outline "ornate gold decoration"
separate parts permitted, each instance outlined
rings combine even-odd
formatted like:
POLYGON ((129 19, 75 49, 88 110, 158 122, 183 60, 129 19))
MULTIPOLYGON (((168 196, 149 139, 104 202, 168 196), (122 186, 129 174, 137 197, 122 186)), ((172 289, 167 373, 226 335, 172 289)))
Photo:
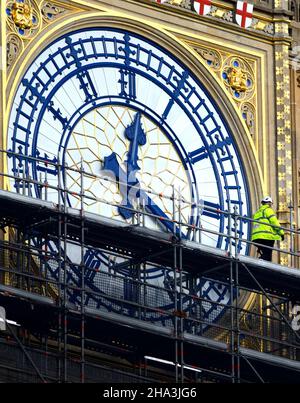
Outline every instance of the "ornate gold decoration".
POLYGON ((267 34, 273 35, 275 30, 274 23, 272 22, 267 22, 263 20, 259 20, 258 18, 253 18, 252 21, 251 28, 258 31, 263 32, 267 34))
POLYGON ((220 19, 222 19, 228 22, 233 22, 233 14, 232 10, 224 9, 213 5, 212 4, 210 13, 207 14, 210 15, 213 17, 220 19))
POLYGON ((6 0, 7 21, 7 68, 9 73, 14 64, 20 55, 26 48, 34 37, 45 27, 67 13, 77 13, 83 10, 62 3, 58 0, 54 2, 50 0, 24 0, 24 2, 16 0, 6 0))
POLYGON ((229 84, 233 90, 240 92, 245 92, 247 89, 247 72, 241 68, 231 67, 228 71, 227 75, 229 84))
POLYGON ((22 29, 28 29, 32 28, 33 24, 33 11, 31 5, 28 3, 20 3, 17 1, 15 1, 12 6, 12 17, 14 22, 16 26, 22 29))
POLYGON ((212 16, 218 18, 223 18, 225 13, 226 13, 226 10, 225 9, 221 9, 215 8, 217 9, 214 9, 211 13, 212 16))
POLYGON ((215 49, 210 46, 202 44, 196 47, 195 49, 198 53, 212 70, 225 85, 239 109, 242 116, 249 130, 251 136, 257 145, 258 138, 256 121, 257 117, 256 104, 257 106, 257 97, 255 77, 256 65, 256 61, 248 57, 242 57, 220 49, 215 49))
MULTIPOLYGON (((290 95, 290 83, 289 60, 289 46, 285 43, 279 43, 275 45, 275 70, 276 106, 277 145, 277 165, 278 175, 277 179, 278 193, 279 218, 281 223, 289 222, 289 213, 288 206, 290 203, 290 195, 293 194, 293 178, 292 145, 290 95)), ((284 25, 276 24, 276 33, 282 35, 286 35, 286 29, 284 25)), ((289 257, 283 255, 279 257, 281 263, 287 265, 293 260, 289 257)), ((289 250, 290 244, 290 240, 289 238, 284 248, 289 250)))
POLYGON ((261 21, 257 20, 257 21, 253 27, 255 29, 263 31, 266 28, 267 24, 266 22, 261 21))
MULTIPOLYGON (((254 75, 254 64, 251 65, 248 60, 239 56, 231 56, 223 61, 222 74, 223 81, 228 90, 231 94, 233 98, 240 106, 240 102, 249 101, 255 96, 254 75)), ((252 105, 254 103, 251 101, 252 105)))
POLYGON ((13 32, 18 35, 24 39, 29 39, 33 37, 39 30, 40 26, 40 15, 37 2, 36 0, 30 0, 30 2, 23 3, 13 0, 9 0, 6 7, 8 15, 7 18, 8 31, 13 32))
POLYGON ((177 5, 178 6, 182 4, 184 0, 170 0, 170 4, 173 5, 177 5))

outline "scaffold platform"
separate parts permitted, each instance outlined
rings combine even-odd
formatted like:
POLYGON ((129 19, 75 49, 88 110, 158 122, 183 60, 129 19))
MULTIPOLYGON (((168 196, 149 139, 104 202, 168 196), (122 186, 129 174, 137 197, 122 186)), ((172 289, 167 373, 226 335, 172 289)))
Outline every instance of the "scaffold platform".
MULTIPOLYGON (((154 230, 145 227, 129 224, 85 211, 84 216, 85 225, 88 230, 85 236, 86 245, 104 249, 113 247, 140 263, 145 257, 155 263, 161 263, 172 266, 173 262, 173 247, 180 244, 183 253, 184 269, 193 273, 208 276, 212 279, 226 280, 228 276, 228 262, 233 259, 240 265, 239 278, 240 285, 254 291, 259 291, 259 286, 251 277, 251 272, 263 288, 271 291, 275 294, 291 297, 294 301, 300 301, 300 270, 269 262, 248 256, 238 255, 238 257, 229 256, 227 251, 183 239, 179 240, 172 234, 154 230)), ((2 225, 16 223, 32 229, 36 228, 53 236, 57 234, 57 219, 62 212, 54 203, 0 190, 0 199, 2 214, 2 225)), ((73 225, 68 228, 68 237, 75 239, 80 238, 80 222, 82 218, 78 209, 67 207, 64 213, 73 225)))
MULTIPOLYGON (((3 254, 0 267, 1 282, 0 287, 0 305, 4 306, 8 317, 22 326, 31 336, 21 342, 20 337, 9 345, 10 349, 22 347, 29 355, 31 350, 34 358, 43 352, 43 339, 47 337, 47 345, 50 350, 49 361, 54 366, 62 360, 61 369, 53 377, 29 360, 25 373, 46 381, 76 381, 76 375, 72 374, 72 355, 78 354, 80 376, 87 376, 95 355, 107 364, 99 370, 113 373, 116 378, 132 382, 156 381, 162 374, 165 381, 172 380, 172 374, 176 371, 176 381, 187 382, 209 381, 224 382, 297 382, 300 374, 299 333, 293 331, 290 324, 291 318, 286 316, 289 304, 300 301, 300 270, 256 259, 250 256, 232 255, 225 251, 185 239, 179 239, 176 235, 122 222, 24 195, 0 190, 1 229, 14 228, 28 236, 25 240, 14 243, 1 241, 0 249, 3 254), (265 300, 266 309, 273 310, 274 314, 260 315, 256 312, 247 311, 232 301, 219 323, 202 323, 198 317, 192 318, 176 302, 169 310, 165 325, 146 319, 146 315, 136 313, 149 308, 138 304, 136 300, 121 301, 129 306, 134 305, 134 315, 119 313, 84 303, 82 296, 79 304, 67 296, 68 285, 31 269, 25 271, 11 265, 11 256, 39 254, 27 239, 38 236, 50 239, 58 239, 58 224, 62 224, 59 235, 65 242, 79 243, 84 232, 84 247, 90 247, 120 255, 123 260, 118 267, 138 266, 149 262, 174 267, 174 257, 180 252, 181 270, 191 278, 204 278, 232 288, 235 297, 241 293, 255 293, 265 300), (264 326, 274 319, 281 330, 269 327, 260 334, 239 327, 237 316, 256 320, 264 326), (247 343, 256 338, 258 342, 258 348, 248 348, 247 343), (226 326, 226 317, 230 317, 231 325, 226 326), (9 279, 18 274, 14 284, 9 279), (64 348, 54 351, 64 341, 64 348), (201 332, 195 332, 196 326, 201 328, 201 332)), ((76 288, 77 294, 97 293, 88 282, 76 288)), ((7 341, 0 332, 0 350, 7 347, 7 341)), ((175 302, 183 292, 175 290, 175 302)), ((167 315, 162 309, 156 309, 156 314, 167 315)), ((0 362, 0 369, 5 367, 5 362, 0 362)), ((43 258, 48 259, 43 250, 43 258)), ((204 300, 198 303, 211 303, 204 300)))

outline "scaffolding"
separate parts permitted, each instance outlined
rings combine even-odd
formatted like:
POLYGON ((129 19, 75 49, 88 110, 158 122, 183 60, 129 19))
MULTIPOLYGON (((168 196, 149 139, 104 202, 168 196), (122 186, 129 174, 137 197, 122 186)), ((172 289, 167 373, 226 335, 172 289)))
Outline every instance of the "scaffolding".
MULTIPOLYGON (((249 217, 240 216, 234 206, 226 211, 203 205, 197 207, 201 213, 206 208, 210 213, 227 216, 227 232, 221 233, 205 228, 202 223, 192 224, 181 218, 186 201, 174 188, 169 200, 173 207, 171 217, 159 216, 148 210, 143 200, 137 200, 136 205, 121 207, 131 212, 132 219, 120 221, 90 211, 86 208, 88 201, 120 207, 101 198, 85 194, 85 181, 89 178, 106 181, 113 179, 85 173, 83 161, 79 171, 64 166, 58 161, 52 162, 10 153, 8 157, 20 158, 20 167, 11 175, 4 175, 16 191, 0 190, 1 228, 5 234, 0 243, 0 304, 6 312, 7 330, 0 330, 0 379, 27 382, 125 382, 129 383, 166 382, 298 382, 300 372, 299 333, 295 319, 295 308, 300 300, 300 270, 239 254, 242 243, 250 247, 252 243, 239 232, 239 221, 253 223, 249 217), (204 232, 226 238, 228 247, 224 250, 204 244, 202 240, 204 232), (36 162, 45 167, 44 177, 31 178, 25 166, 36 162), (66 178, 69 169, 78 176, 79 193, 68 189, 66 178), (57 183, 47 183, 47 171, 50 164, 56 171, 57 183), (71 208, 67 200, 71 196, 78 200, 78 208, 71 208), (161 221, 168 221, 167 230, 159 230, 161 221), (212 293, 223 297, 212 299, 212 293)), ((283 251, 274 247, 275 253, 286 253, 292 262, 296 262, 299 256, 295 250, 283 251)), ((284 230, 294 239, 299 236, 299 232, 291 228, 284 230)))

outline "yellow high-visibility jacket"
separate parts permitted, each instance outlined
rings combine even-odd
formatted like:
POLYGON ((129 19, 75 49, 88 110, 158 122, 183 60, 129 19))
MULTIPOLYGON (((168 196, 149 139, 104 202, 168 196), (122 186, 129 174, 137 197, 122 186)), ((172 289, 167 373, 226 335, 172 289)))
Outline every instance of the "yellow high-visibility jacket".
POLYGON ((275 227, 280 227, 280 224, 273 210, 270 206, 266 204, 261 206, 259 210, 254 214, 253 219, 259 221, 253 223, 252 237, 252 241, 255 241, 256 239, 277 240, 281 240, 281 236, 284 235, 284 230, 275 227), (271 226, 266 224, 271 224, 271 226))

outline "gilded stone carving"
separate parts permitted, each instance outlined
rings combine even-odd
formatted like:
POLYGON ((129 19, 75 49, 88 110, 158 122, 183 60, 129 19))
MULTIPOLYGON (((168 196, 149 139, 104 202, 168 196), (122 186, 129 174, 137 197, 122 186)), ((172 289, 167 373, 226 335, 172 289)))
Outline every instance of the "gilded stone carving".
POLYGON ((265 28, 267 24, 266 22, 260 21, 258 19, 254 19, 254 21, 252 21, 252 27, 255 29, 263 31, 265 28))
POLYGON ((222 75, 223 81, 228 90, 231 94, 233 98, 236 102, 249 101, 253 97, 254 93, 254 74, 253 69, 250 64, 246 59, 239 57, 231 56, 224 61, 222 69, 222 75))
POLYGON ((274 33, 274 25, 273 23, 269 23, 265 21, 260 20, 256 18, 253 18, 252 21, 251 28, 255 30, 265 32, 265 33, 273 35, 274 33))
POLYGON ((13 0, 7 2, 7 6, 6 8, 7 14, 7 18, 8 30, 15 33, 21 37, 25 39, 29 39, 33 37, 38 31, 40 27, 40 16, 39 12, 38 5, 35 0, 27 0, 25 3, 13 0))
MULTIPOLYGON (((292 193, 292 155, 291 132, 291 120, 290 97, 290 76, 288 60, 289 62, 289 46, 283 43, 275 45, 275 62, 276 92, 276 112, 277 134, 277 146, 278 160, 280 164, 278 162, 278 188, 283 188, 287 190, 287 194, 281 194, 278 195, 279 208, 280 212, 280 218, 283 222, 288 219, 288 212, 287 208, 288 202, 287 195, 288 194, 292 193)), ((279 31, 286 32, 285 28, 279 31)), ((299 83, 298 76, 296 81, 299 83)))
POLYGON ((215 8, 211 14, 214 17, 219 18, 223 18, 224 15, 226 11, 227 10, 215 8))
POLYGON ((238 92, 245 92, 247 89, 247 72, 241 68, 231 67, 232 68, 228 69, 227 76, 230 87, 234 90, 238 92))
POLYGON ((256 68, 256 61, 248 56, 234 55, 228 51, 212 48, 202 44, 195 47, 194 45, 196 51, 200 54, 212 71, 224 84, 238 108, 242 117, 246 124, 250 134, 256 145, 258 140, 257 125, 257 94, 255 74, 256 68))
POLYGON ((7 68, 9 72, 20 55, 34 37, 45 27, 50 24, 58 18, 70 12, 78 12, 81 10, 79 9, 71 7, 66 7, 58 1, 53 2, 49 0, 7 0, 6 4, 7 24, 7 68))
POLYGON ((249 130, 250 134, 256 142, 257 138, 256 114, 257 96, 255 78, 255 61, 250 59, 249 57, 245 58, 237 55, 233 55, 226 51, 211 48, 201 44, 196 47, 196 50, 201 56, 212 70, 223 82, 230 93, 238 108, 249 130))
POLYGON ((170 4, 175 5, 177 6, 182 5, 182 4, 184 0, 170 0, 170 4))
POLYGON ((22 3, 15 1, 12 5, 12 18, 16 26, 24 30, 32 28, 33 24, 33 10, 30 4, 22 3))
POLYGON ((210 15, 217 18, 222 19, 228 22, 233 22, 233 13, 231 10, 223 9, 212 5, 210 13, 207 15, 210 15))
MULTIPOLYGON (((230 10, 228 6, 224 8, 215 5, 211 5, 211 9, 209 13, 204 17, 208 18, 212 17, 228 22, 234 23, 235 4, 230 10)), ((262 32, 272 35, 274 34, 275 27, 273 22, 266 22, 265 20, 261 20, 257 18, 252 19, 251 29, 262 32)), ((193 0, 169 0, 163 4, 167 4, 177 6, 188 10, 194 12, 193 6, 192 4, 193 0)))

